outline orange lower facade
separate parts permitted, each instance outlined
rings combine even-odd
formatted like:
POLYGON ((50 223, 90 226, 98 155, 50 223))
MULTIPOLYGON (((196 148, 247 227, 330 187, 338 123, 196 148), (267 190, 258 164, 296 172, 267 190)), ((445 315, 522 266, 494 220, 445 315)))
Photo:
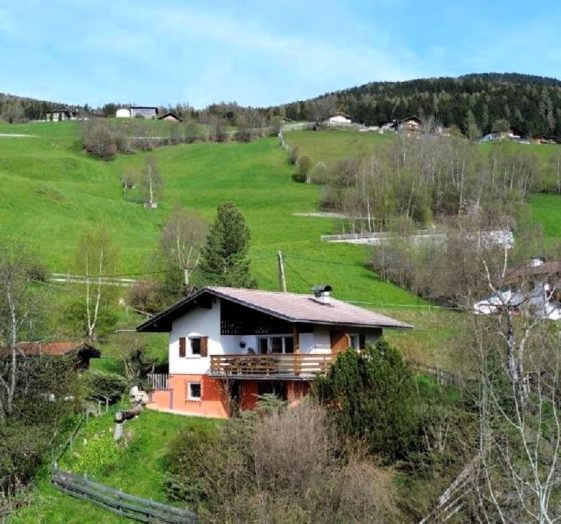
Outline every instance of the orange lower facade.
POLYGON ((311 385, 306 381, 293 381, 289 380, 279 381, 247 380, 228 381, 204 375, 170 375, 167 390, 154 391, 151 396, 151 402, 147 407, 162 410, 169 410, 181 412, 190 415, 219 418, 228 418, 234 402, 242 410, 249 410, 255 408, 260 395, 268 393, 274 393, 288 402, 289 406, 297 405, 308 392, 311 385), (195 398, 190 393, 190 384, 200 384, 199 396, 195 398))

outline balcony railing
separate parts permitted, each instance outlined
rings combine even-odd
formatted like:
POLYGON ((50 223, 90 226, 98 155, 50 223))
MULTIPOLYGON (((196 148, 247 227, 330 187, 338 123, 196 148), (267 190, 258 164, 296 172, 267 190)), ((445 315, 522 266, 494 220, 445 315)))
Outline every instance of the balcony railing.
POLYGON ((151 386, 153 391, 167 391, 169 388, 169 374, 154 374, 152 373, 147 375, 148 380, 151 386))
POLYGON ((244 355, 210 355, 210 371, 212 375, 229 377, 256 376, 269 376, 278 378, 289 377, 310 378, 318 374, 324 373, 333 359, 333 354, 305 354, 296 353, 290 354, 244 355))

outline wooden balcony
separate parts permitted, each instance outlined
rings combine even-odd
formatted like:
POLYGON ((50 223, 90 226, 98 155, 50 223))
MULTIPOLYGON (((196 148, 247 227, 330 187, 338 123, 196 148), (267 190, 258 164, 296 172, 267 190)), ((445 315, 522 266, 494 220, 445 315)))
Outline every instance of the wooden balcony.
POLYGON ((325 372, 333 359, 333 354, 307 354, 295 353, 290 354, 242 355, 238 354, 220 355, 210 355, 210 374, 214 376, 238 378, 265 378, 276 379, 289 378, 310 379, 317 375, 325 372))

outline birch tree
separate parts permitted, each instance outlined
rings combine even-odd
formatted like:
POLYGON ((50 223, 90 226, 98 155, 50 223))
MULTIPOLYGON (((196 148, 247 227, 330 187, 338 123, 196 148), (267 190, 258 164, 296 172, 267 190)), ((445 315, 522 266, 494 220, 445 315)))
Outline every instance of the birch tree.
POLYGON ((200 256, 200 250, 207 233, 207 226, 203 218, 196 212, 177 207, 172 213, 162 230, 160 238, 160 250, 171 272, 169 282, 177 290, 180 286, 181 279, 185 287, 191 286, 191 275, 198 265, 200 256))
MULTIPOLYGON (((479 522, 532 522, 547 524, 561 521, 561 399, 561 334, 556 324, 532 305, 531 294, 524 292, 525 298, 516 311, 506 300, 495 316, 478 316, 473 319, 474 346, 478 354, 480 380, 479 409, 480 432, 479 443, 480 467, 475 477, 472 511, 479 522)), ((505 271, 487 269, 485 277, 491 291, 496 292, 503 286, 505 271)), ((543 299, 549 303, 555 293, 555 284, 543 288, 543 299)), ((526 283, 521 281, 516 283, 518 289, 527 290, 526 283)), ((544 274, 544 283, 556 281, 544 274)))
POLYGON ((102 225, 98 227, 84 230, 80 236, 77 244, 76 259, 77 268, 84 277, 83 296, 80 307, 76 314, 83 323, 84 333, 87 338, 92 341, 96 341, 99 322, 107 306, 114 289, 104 281, 104 276, 110 276, 115 269, 119 253, 118 249, 113 240, 107 227, 102 225))
POLYGON ((142 176, 141 181, 145 199, 145 207, 152 209, 157 208, 159 198, 163 189, 163 181, 157 161, 154 157, 148 157, 146 160, 142 170, 142 176))

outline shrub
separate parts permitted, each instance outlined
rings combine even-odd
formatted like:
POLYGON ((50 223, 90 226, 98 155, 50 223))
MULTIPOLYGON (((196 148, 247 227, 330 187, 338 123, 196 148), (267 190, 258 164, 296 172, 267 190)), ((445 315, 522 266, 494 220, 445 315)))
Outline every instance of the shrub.
POLYGON ((315 395, 332 416, 341 435, 345 435, 364 440, 371 452, 377 453, 390 460, 405 458, 418 431, 419 423, 415 410, 415 390, 412 375, 406 367, 399 353, 388 345, 384 340, 380 340, 376 345, 361 352, 350 350, 340 353, 325 377, 318 377, 314 385, 315 395))
POLYGON ((108 373, 95 370, 91 370, 83 376, 83 384, 89 397, 99 400, 107 400, 111 403, 118 401, 122 396, 127 386, 127 382, 124 377, 115 373, 108 373))
POLYGON ((188 502, 198 513, 202 522, 338 523, 355 522, 399 522, 392 508, 391 474, 378 468, 364 455, 342 447, 322 408, 311 402, 305 402, 293 409, 268 409, 251 412, 230 420, 216 433, 190 427, 180 433, 173 442, 167 457, 169 475, 166 480, 167 493, 173 498, 188 502))

